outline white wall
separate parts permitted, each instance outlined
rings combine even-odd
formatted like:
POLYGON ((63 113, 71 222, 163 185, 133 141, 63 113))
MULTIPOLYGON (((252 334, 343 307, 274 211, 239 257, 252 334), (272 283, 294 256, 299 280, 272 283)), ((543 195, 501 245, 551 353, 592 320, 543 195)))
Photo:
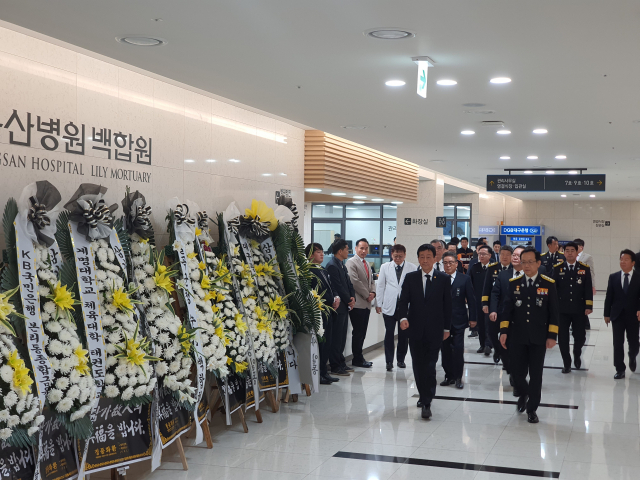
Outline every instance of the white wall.
MULTIPOLYGON (((27 35, 0 26, 0 123, 6 125, 15 108, 25 125, 29 111, 33 125, 30 147, 9 144, 9 132, 16 129, 16 122, 10 129, 0 128, 0 207, 4 206, 9 197, 18 198, 24 186, 37 180, 49 180, 59 189, 65 203, 81 183, 99 183, 109 188, 107 201, 120 204, 127 185, 142 192, 153 209, 153 223, 159 245, 166 243, 165 226, 166 200, 174 196, 196 202, 212 216, 234 200, 243 211, 255 197, 275 206, 275 190, 289 189, 303 214, 304 130, 290 122, 251 109, 239 107, 211 94, 105 58, 72 46, 65 47, 40 39, 38 34, 27 35), (106 153, 93 149, 92 127, 108 129, 152 140, 151 165, 107 159, 106 153), (37 117, 59 119, 61 128, 71 121, 78 126, 85 125, 85 156, 65 153, 65 143, 60 137, 60 146, 55 152, 43 149, 37 127, 37 117), (33 158, 72 162, 82 169, 83 175, 33 169, 33 158), (143 174, 148 181, 135 181, 111 178, 111 170, 126 169, 143 174), (92 176, 92 167, 94 172, 106 170, 107 178, 92 176), (239 163, 228 162, 230 158, 239 159, 239 163)), ((0 247, 5 243, 0 236, 0 247)))

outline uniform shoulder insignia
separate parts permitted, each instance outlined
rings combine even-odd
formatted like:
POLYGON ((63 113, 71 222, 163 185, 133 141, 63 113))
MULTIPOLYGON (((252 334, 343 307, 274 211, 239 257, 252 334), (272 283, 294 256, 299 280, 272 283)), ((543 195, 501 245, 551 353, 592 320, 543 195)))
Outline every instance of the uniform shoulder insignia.
POLYGON ((578 261, 579 264, 585 267, 590 268, 590 266, 588 264, 578 261))
POLYGON ((560 262, 554 265, 554 268, 559 266, 563 264, 565 262, 562 260, 560 260, 560 262))
POLYGON ((498 265, 499 262, 496 262, 489 264, 488 267, 492 267, 498 265))
POLYGON ((547 255, 548 252, 545 252, 540 255, 543 256, 547 255))
POLYGON ((512 278, 508 281, 512 282, 520 279, 520 276, 512 278))
POLYGON ((545 275, 541 274, 541 277, 548 281, 552 283, 555 283, 555 280, 545 275))

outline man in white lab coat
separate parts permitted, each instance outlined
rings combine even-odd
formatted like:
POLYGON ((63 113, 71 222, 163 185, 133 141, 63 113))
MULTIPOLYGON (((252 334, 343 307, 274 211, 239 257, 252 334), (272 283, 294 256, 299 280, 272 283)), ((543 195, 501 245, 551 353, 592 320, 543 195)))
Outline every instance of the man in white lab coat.
MULTIPOLYGON (((406 247, 396 243, 391 250, 392 261, 382 265, 379 274, 377 285, 376 308, 377 313, 382 313, 385 324, 385 337, 384 341, 386 365, 387 371, 391 371, 393 367, 395 344, 395 335, 396 325, 399 321, 396 310, 397 301, 400 295, 402 284, 407 273, 417 270, 417 266, 405 261, 406 253, 406 247)), ((408 348, 408 330, 398 329, 397 364, 399 368, 406 368, 405 359, 408 348)))

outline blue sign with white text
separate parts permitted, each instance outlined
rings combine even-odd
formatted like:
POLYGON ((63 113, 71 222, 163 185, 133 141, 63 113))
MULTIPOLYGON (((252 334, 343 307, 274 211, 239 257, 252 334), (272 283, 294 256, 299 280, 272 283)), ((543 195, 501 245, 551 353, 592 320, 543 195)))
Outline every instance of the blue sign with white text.
POLYGON ((500 235, 532 235, 539 236, 544 235, 544 226, 504 226, 504 225, 500 227, 500 235))
POLYGON ((531 242, 533 239, 533 237, 519 237, 511 236, 510 239, 515 242, 531 242))

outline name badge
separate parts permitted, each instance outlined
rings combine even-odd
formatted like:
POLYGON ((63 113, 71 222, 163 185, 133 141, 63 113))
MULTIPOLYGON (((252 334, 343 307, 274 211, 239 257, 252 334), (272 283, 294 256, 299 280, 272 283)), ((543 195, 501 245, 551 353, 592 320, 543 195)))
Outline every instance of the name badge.
POLYGON ((560 276, 564 276, 565 274, 566 273, 561 270, 559 274, 560 276))
POLYGON ((515 303, 516 307, 520 307, 522 304, 522 300, 517 300, 515 303))
POLYGON ((578 278, 576 283, 579 284, 583 283, 582 282, 582 279, 578 278))
POLYGON ((518 286, 520 285, 516 286, 516 290, 515 290, 514 294, 518 294, 522 293, 520 291, 520 286, 518 286))
POLYGON ((538 288, 537 291, 537 295, 548 295, 548 289, 546 288, 538 288))
POLYGON ((456 296, 459 297, 460 295, 460 288, 456 288, 456 296))

